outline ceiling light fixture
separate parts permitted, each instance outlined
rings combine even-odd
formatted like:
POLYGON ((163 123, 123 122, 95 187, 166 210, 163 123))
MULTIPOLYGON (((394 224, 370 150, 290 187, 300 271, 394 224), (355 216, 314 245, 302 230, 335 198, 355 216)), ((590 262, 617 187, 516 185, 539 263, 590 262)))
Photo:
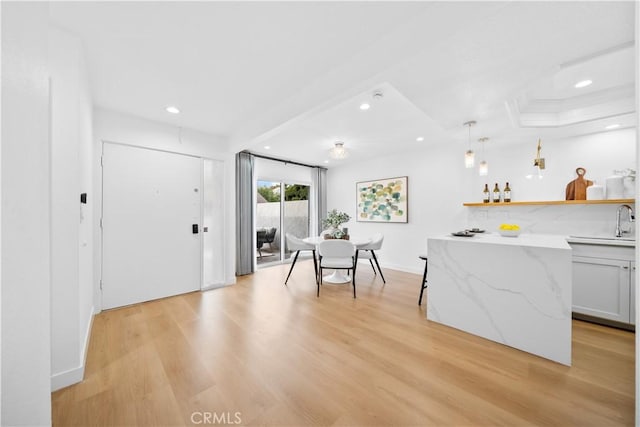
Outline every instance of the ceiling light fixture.
POLYGON ((167 108, 166 106, 166 111, 172 114, 179 114, 180 112, 180 111, 177 107, 173 106, 168 106, 167 108))
POLYGON ((264 149, 268 150, 272 147, 269 146, 264 146, 264 149))
POLYGON ((416 141, 420 142, 424 141, 424 137, 420 136, 421 137, 417 137, 416 140, 416 141))
POLYGON ((473 168, 474 166, 474 158, 475 154, 474 153, 471 149, 471 138, 470 134, 471 126, 475 125, 477 121, 470 121, 463 123, 464 126, 468 126, 468 132, 469 130, 468 139, 468 149, 465 153, 464 159, 465 161, 465 168, 473 168))
POLYGON ((610 130, 615 129, 620 127, 620 124, 612 124, 605 127, 606 130, 610 130))
POLYGON ((359 110, 366 110, 370 109, 370 104, 366 103, 362 103, 359 108, 361 109, 359 110))
POLYGON ((348 157, 349 155, 348 151, 346 150, 344 146, 344 142, 338 141, 336 141, 333 147, 329 150, 329 154, 331 158, 336 159, 344 159, 348 157))
POLYGON ((481 176, 487 176, 488 174, 488 163, 485 159, 484 161, 485 156, 484 151, 484 143, 490 139, 487 137, 483 137, 478 140, 482 143, 482 154, 483 160, 480 162, 478 172, 480 177, 481 176))
POLYGON ((588 86, 592 84, 593 82, 590 80, 582 80, 574 85, 575 88, 583 88, 588 86))

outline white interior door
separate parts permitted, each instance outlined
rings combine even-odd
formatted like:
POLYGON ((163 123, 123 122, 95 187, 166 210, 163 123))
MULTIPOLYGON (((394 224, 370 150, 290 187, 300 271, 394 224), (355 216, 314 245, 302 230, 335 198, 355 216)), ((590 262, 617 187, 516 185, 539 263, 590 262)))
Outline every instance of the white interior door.
POLYGON ((105 143, 103 147, 103 230, 102 308, 107 309, 188 292, 200 289, 201 269, 201 244, 200 237, 202 164, 200 158, 110 143, 105 143), (198 226, 198 234, 194 233, 193 225, 198 226))

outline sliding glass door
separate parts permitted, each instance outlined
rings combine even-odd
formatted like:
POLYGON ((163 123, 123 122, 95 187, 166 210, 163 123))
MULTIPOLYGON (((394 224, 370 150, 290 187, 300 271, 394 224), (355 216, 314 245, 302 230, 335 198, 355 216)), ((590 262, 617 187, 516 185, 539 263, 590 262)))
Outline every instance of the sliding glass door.
POLYGON ((290 233, 297 237, 302 238, 309 236, 310 223, 309 199, 310 185, 292 183, 278 182, 263 180, 259 180, 257 187, 256 226, 257 264, 261 265, 281 262, 291 257, 291 253, 286 247, 285 234, 290 233))
POLYGON ((257 261, 258 265, 266 263, 279 262, 282 258, 280 241, 282 226, 282 208, 281 193, 282 183, 269 181, 258 181, 257 191, 256 222, 256 229, 257 261))
MULTIPOLYGON (((290 233, 299 238, 304 238, 309 236, 310 221, 309 198, 309 192, 310 188, 308 185, 294 184, 284 184, 283 211, 283 228, 286 233, 290 233)), ((291 252, 283 243, 283 259, 287 259, 291 257, 291 252)))

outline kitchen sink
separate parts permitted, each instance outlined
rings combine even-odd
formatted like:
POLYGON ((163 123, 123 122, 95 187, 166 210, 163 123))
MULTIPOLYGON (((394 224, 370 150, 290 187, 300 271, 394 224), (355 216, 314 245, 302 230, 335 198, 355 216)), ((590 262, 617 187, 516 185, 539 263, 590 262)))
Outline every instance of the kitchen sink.
POLYGON ((622 237, 613 237, 591 236, 580 236, 570 235, 569 238, 576 239, 590 239, 601 240, 622 241, 631 241, 635 242, 636 238, 622 237))
POLYGON ((616 237, 594 236, 581 236, 571 235, 566 238, 569 243, 579 243, 597 245, 617 246, 636 247, 636 240, 631 237, 616 237))

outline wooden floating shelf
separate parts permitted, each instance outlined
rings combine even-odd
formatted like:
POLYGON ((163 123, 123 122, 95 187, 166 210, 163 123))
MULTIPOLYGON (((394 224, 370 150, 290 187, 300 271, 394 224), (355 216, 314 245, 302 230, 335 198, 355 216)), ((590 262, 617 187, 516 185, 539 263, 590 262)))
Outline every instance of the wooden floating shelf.
POLYGON ((626 204, 635 203, 635 199, 612 199, 608 200, 568 200, 546 201, 530 201, 506 202, 493 203, 495 202, 483 203, 463 203, 463 206, 472 207, 481 207, 504 206, 520 206, 543 205, 577 205, 600 204, 626 204))

